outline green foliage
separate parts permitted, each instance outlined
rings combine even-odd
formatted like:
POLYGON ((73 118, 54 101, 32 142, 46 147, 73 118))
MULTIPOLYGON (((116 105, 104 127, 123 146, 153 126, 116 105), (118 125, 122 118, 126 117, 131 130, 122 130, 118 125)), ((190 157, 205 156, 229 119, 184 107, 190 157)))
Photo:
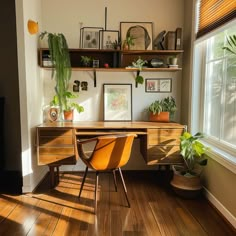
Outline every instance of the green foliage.
POLYGON ((91 63, 93 59, 91 58, 93 57, 85 56, 81 56, 81 61, 84 66, 90 66, 91 63))
POLYGON ((65 107, 67 107, 67 100, 65 96, 65 92, 68 90, 70 78, 71 78, 71 66, 70 57, 69 53, 68 46, 65 36, 61 33, 55 34, 57 33, 49 33, 45 31, 40 34, 40 39, 43 39, 46 35, 48 40, 48 45, 51 59, 53 68, 52 69, 52 78, 55 78, 56 83, 55 90, 56 93, 58 98, 58 103, 61 110, 65 107))
POLYGON ((144 80, 144 78, 140 75, 140 71, 141 71, 144 65, 148 63, 147 60, 140 59, 142 58, 140 56, 137 60, 132 62, 133 67, 138 68, 139 71, 138 72, 136 77, 135 78, 136 83, 143 84, 144 80))
POLYGON ((132 62, 133 67, 137 68, 141 71, 144 65, 148 63, 147 60, 143 60, 140 56, 137 60, 132 62))
POLYGON ((134 40, 136 38, 131 35, 129 33, 124 41, 124 43, 128 45, 130 48, 130 46, 134 46, 135 45, 134 40))
MULTIPOLYGON (((76 109, 78 113, 80 113, 84 111, 84 110, 83 106, 81 106, 77 103, 73 101, 75 99, 79 97, 79 96, 74 94, 69 91, 65 91, 63 96, 64 96, 67 101, 66 100, 65 107, 63 107, 63 110, 68 111, 74 109, 76 109)), ((59 99, 58 95, 54 95, 53 99, 50 103, 51 106, 58 106, 59 104, 59 99)))
POLYGON ((169 112, 171 117, 173 117, 174 114, 177 109, 176 103, 174 98, 171 96, 172 97, 167 97, 161 100, 157 100, 152 103, 151 104, 148 108, 148 111, 154 114, 160 114, 160 112, 169 112))
POLYGON ((203 138, 205 136, 203 134, 199 132, 194 135, 191 134, 187 132, 183 132, 185 133, 180 137, 180 154, 182 155, 185 165, 186 168, 183 174, 192 175, 196 175, 196 174, 195 170, 197 165, 205 166, 207 163, 207 159, 202 157, 208 149, 205 145, 200 142, 199 139, 203 138))
POLYGON ((228 45, 223 47, 223 49, 224 49, 230 52, 231 53, 236 55, 236 35, 231 35, 233 36, 228 36, 227 39, 227 43, 228 45))

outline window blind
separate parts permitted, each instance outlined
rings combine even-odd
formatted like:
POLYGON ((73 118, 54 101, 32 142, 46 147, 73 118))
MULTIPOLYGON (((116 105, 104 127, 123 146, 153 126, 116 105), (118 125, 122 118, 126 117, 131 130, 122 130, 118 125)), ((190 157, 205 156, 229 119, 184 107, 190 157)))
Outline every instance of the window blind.
POLYGON ((235 18, 236 18, 236 0, 200 0, 199 4, 198 15, 199 16, 198 23, 198 27, 197 38, 198 38, 206 34, 220 26, 226 23, 235 18))

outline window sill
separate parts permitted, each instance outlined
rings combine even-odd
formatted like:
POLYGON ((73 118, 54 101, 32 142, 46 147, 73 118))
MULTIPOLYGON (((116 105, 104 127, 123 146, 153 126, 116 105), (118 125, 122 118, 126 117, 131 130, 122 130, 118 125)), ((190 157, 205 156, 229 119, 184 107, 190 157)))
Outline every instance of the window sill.
POLYGON ((215 147, 216 146, 211 145, 208 143, 205 144, 209 147, 210 147, 210 150, 205 154, 214 160, 219 163, 223 166, 231 171, 235 174, 236 174, 236 158, 232 155, 222 150, 215 147))

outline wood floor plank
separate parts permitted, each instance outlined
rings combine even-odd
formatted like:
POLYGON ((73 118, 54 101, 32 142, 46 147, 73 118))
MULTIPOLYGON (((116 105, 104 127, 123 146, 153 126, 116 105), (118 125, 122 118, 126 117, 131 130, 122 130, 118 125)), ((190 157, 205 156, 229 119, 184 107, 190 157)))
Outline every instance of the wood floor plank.
POLYGON ((232 233, 232 230, 226 222, 221 218, 215 209, 211 206, 209 204, 203 197, 201 197, 196 200, 190 200, 178 199, 179 204, 185 209, 189 211, 192 215, 193 217, 197 219, 199 223, 208 235, 222 236, 220 235, 234 236, 236 235, 236 231, 232 233))
POLYGON ((34 236, 49 235, 61 236, 82 235, 91 236, 95 235, 102 236, 165 236, 177 235, 186 236, 200 236, 211 235, 222 236, 226 235, 232 236, 236 234, 232 227, 228 225, 210 204, 203 198, 192 200, 188 200, 177 197, 168 184, 163 184, 160 180, 162 176, 152 171, 141 172, 137 171, 123 172, 131 207, 128 208, 125 196, 122 187, 120 179, 117 177, 118 185, 118 191, 116 192, 114 186, 113 177, 111 174, 101 173, 99 179, 98 207, 97 214, 94 214, 94 191, 95 177, 94 173, 89 172, 80 200, 78 197, 82 179, 83 173, 77 172, 60 172, 60 183, 54 189, 50 189, 49 178, 42 182, 42 185, 33 193, 24 194, 19 196, 5 195, 0 195, 0 235, 6 236, 17 235, 21 236, 30 235, 34 236))
POLYGON ((4 221, 11 213, 15 208, 17 205, 17 203, 16 202, 12 202, 5 199, 4 200, 4 195, 0 195, 0 207, 1 205, 0 210, 0 223, 4 221))

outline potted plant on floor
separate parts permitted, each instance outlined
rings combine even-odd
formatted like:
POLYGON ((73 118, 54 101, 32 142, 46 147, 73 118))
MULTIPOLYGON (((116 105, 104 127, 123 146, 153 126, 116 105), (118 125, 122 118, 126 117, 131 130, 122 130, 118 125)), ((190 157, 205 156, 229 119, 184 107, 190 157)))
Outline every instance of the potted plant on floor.
POLYGON ((173 119, 175 112, 177 109, 176 103, 174 98, 172 97, 166 97, 166 98, 159 100, 154 101, 148 108, 149 114, 149 120, 151 121, 164 122, 168 122, 173 119))
POLYGON ((200 179, 200 175, 202 171, 202 166, 207 165, 207 160, 204 155, 208 148, 198 140, 201 139, 205 136, 200 132, 193 135, 188 132, 184 132, 184 133, 180 138, 180 153, 183 159, 183 165, 173 165, 173 173, 174 171, 172 182, 171 180, 171 185, 177 194, 184 197, 188 198, 192 198, 198 196, 201 191, 202 187, 200 179))
POLYGON ((67 99, 65 95, 68 90, 69 86, 69 82, 71 78, 71 64, 69 51, 67 42, 65 36, 61 33, 49 33, 45 31, 40 34, 40 39, 47 37, 48 44, 51 62, 52 62, 52 78, 55 78, 56 85, 55 86, 55 92, 57 96, 58 101, 58 105, 60 109, 60 114, 62 117, 62 113, 63 109, 67 107, 67 99))
MULTIPOLYGON (((65 122, 66 121, 73 121, 74 115, 74 109, 76 109, 78 113, 80 113, 84 111, 84 110, 83 106, 79 105, 75 100, 79 96, 74 94, 69 91, 65 91, 64 96, 65 100, 64 101, 63 113, 65 122)), ((58 95, 55 95, 50 103, 51 106, 55 106, 55 107, 59 105, 59 99, 58 95)))

